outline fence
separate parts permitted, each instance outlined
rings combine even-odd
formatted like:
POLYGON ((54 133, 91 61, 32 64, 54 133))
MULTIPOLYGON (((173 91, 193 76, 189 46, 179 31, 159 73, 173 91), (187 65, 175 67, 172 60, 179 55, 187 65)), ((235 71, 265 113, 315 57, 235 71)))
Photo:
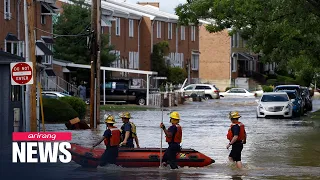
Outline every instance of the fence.
POLYGON ((184 94, 180 92, 163 92, 159 93, 153 93, 149 95, 149 104, 150 106, 161 107, 161 102, 163 102, 163 106, 166 107, 178 106, 179 104, 183 104, 184 102, 184 94))

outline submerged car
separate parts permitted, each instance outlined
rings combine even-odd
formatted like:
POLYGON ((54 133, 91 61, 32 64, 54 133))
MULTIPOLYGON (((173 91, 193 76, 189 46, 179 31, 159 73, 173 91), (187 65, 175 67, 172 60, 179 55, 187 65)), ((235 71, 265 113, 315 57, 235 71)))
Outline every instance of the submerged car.
POLYGON ((288 94, 288 96, 290 99, 293 105, 293 115, 295 116, 299 116, 303 115, 304 109, 302 108, 304 108, 302 104, 303 104, 303 100, 302 99, 300 95, 299 97, 299 93, 295 90, 281 90, 278 92, 284 92, 288 94))
POLYGON ((262 99, 258 100, 259 105, 257 107, 256 113, 258 118, 263 118, 269 116, 282 116, 286 118, 291 118, 293 114, 292 113, 293 105, 291 101, 286 92, 269 92, 267 93, 263 93, 261 98, 262 99))
POLYGON ((214 85, 206 84, 190 84, 182 89, 181 91, 184 92, 186 96, 192 96, 192 94, 198 94, 199 92, 203 92, 206 99, 219 99, 220 97, 219 92, 220 94, 220 90, 214 85))
POLYGON ((232 88, 228 90, 228 91, 220 93, 220 96, 223 97, 255 97, 258 95, 255 93, 253 93, 246 89, 242 88, 232 88))

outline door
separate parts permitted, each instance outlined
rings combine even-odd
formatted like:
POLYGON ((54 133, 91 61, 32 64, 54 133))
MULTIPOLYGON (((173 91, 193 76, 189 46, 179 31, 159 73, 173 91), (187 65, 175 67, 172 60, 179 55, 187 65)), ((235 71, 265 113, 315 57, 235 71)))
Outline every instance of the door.
POLYGON ((190 96, 192 94, 194 87, 193 85, 190 85, 184 88, 185 95, 190 96))

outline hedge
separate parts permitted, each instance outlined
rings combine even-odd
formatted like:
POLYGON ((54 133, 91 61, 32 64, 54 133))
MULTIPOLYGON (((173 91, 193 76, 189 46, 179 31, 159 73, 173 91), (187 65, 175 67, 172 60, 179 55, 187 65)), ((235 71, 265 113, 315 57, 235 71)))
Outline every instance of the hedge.
POLYGON ((78 113, 80 119, 83 119, 85 117, 86 113, 86 106, 85 102, 80 98, 71 96, 69 97, 63 97, 59 98, 60 100, 65 102, 71 105, 74 110, 78 113))
POLYGON ((273 92, 273 87, 271 86, 264 86, 266 85, 262 86, 263 92, 273 92))
POLYGON ((43 102, 44 120, 47 122, 54 122, 52 123, 59 122, 66 122, 76 117, 78 117, 78 113, 72 108, 72 106, 65 102, 58 99, 49 98, 45 98, 44 97, 43 102))

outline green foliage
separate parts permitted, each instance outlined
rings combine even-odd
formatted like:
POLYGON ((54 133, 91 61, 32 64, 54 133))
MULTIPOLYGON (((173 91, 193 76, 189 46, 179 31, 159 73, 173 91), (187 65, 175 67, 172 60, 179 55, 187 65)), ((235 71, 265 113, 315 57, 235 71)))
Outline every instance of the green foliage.
MULTIPOLYGON (((73 62, 81 64, 90 64, 90 51, 88 47, 87 41, 87 37, 91 37, 90 31, 91 23, 90 7, 84 4, 83 0, 75 1, 73 5, 67 4, 63 4, 63 12, 56 19, 56 23, 54 23, 53 28, 54 34, 58 34, 55 39, 54 50, 54 56, 55 58, 73 62), (79 35, 77 36, 67 36, 69 35, 79 35), (68 35, 66 36, 58 36, 60 35, 68 35)), ((101 66, 107 66, 117 58, 114 54, 109 53, 114 47, 108 45, 109 39, 108 40, 109 35, 101 35, 101 66)), ((85 77, 81 76, 81 72, 80 71, 75 74, 79 82, 81 80, 88 81, 85 77)))
POLYGON ((83 119, 85 117, 86 113, 86 106, 85 102, 81 99, 80 98, 71 96, 72 97, 62 97, 58 99, 69 104, 78 114, 80 119, 83 119))
POLYGON ((44 118, 46 122, 56 123, 57 122, 66 122, 76 117, 78 117, 78 113, 73 109, 71 105, 58 99, 46 98, 43 99, 43 104, 44 118))
POLYGON ((164 56, 166 56, 168 54, 169 50, 169 45, 167 41, 163 41, 158 43, 153 46, 153 52, 151 55, 151 61, 152 71, 154 71, 158 72, 158 76, 167 77, 169 71, 168 66, 165 61, 164 56))
POLYGON ((278 81, 276 80, 278 79, 268 79, 266 83, 267 85, 272 86, 276 85, 278 81))
POLYGON ((186 78, 187 77, 187 73, 186 70, 179 67, 169 67, 168 70, 169 70, 168 77, 168 82, 170 82, 175 85, 178 84, 182 84, 186 78))
POLYGON ((179 24, 198 23, 198 19, 213 19, 215 22, 206 26, 206 29, 210 32, 218 32, 228 28, 233 29, 229 32, 231 36, 234 32, 239 32, 242 38, 247 40, 247 48, 253 52, 262 55, 262 62, 276 62, 279 70, 289 71, 298 79, 300 83, 308 84, 312 79, 313 74, 320 65, 320 2, 309 0, 304 1, 300 0, 270 0, 266 1, 248 0, 203 0, 195 1, 189 0, 187 3, 180 5, 176 8, 176 13, 179 17, 179 24))
POLYGON ((264 85, 262 86, 263 92, 273 92, 273 87, 272 86, 268 86, 264 85))

